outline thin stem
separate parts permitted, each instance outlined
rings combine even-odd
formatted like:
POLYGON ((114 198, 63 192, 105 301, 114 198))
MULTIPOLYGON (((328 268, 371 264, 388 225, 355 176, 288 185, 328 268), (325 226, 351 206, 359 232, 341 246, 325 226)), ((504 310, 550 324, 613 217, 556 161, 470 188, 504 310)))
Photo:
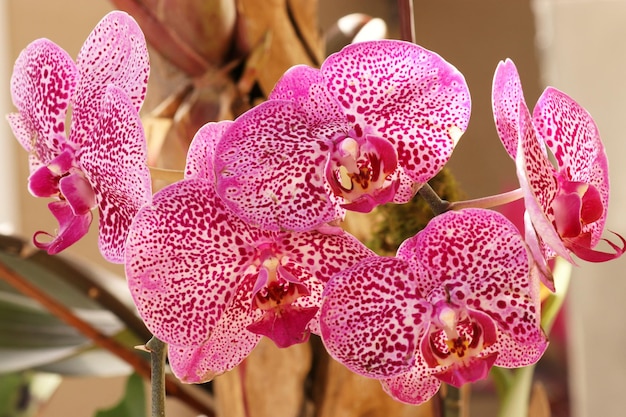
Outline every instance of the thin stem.
POLYGON ((415 31, 414 17, 413 6, 413 0, 398 0, 398 9, 399 17, 400 35, 401 39, 410 42, 415 43, 416 38, 415 31))
POLYGON ((491 208, 497 206, 506 204, 523 198, 523 194, 521 188, 504 193, 476 199, 453 202, 448 205, 447 210, 458 210, 466 208, 491 208))
POLYGON ((438 215, 448 210, 451 204, 447 200, 442 200, 439 196, 427 182, 424 186, 422 186, 418 192, 420 195, 427 203, 435 214, 438 215))
POLYGON ((469 403, 471 388, 470 384, 466 384, 460 388, 455 387, 447 384, 442 384, 439 394, 439 403, 436 409, 437 416, 446 417, 469 417, 469 403))
MULTIPOLYGON (((37 301, 52 314, 81 333, 102 348, 108 351, 127 363, 140 375, 145 378, 150 378, 150 365, 134 351, 102 333, 90 324, 76 316, 70 309, 39 289, 19 274, 0 262, 0 278, 25 295, 37 301)), ((176 380, 171 377, 166 377, 166 387, 168 395, 174 396, 196 411, 204 414, 208 417, 215 417, 213 409, 192 396, 180 386, 176 380)))
POLYGON ((151 389, 152 397, 151 402, 152 406, 151 417, 165 417, 165 401, 166 393, 165 380, 166 348, 166 344, 157 338, 153 336, 145 345, 151 356, 151 366, 152 370, 151 379, 151 389))
POLYGON ((128 306, 123 303, 103 285, 89 273, 79 264, 67 261, 63 261, 61 258, 50 255, 43 251, 36 251, 24 258, 38 263, 49 271, 54 271, 59 278, 76 289, 105 309, 110 311, 124 323, 128 329, 134 333, 138 340, 145 340, 151 336, 144 323, 128 306))

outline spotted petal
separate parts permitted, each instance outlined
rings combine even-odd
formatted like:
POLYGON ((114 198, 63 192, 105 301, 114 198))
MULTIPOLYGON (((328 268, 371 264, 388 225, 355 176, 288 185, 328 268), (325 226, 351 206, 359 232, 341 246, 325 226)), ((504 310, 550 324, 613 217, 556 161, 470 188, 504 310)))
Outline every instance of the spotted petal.
POLYGON ((304 65, 297 65, 289 69, 281 78, 267 98, 273 100, 284 100, 293 102, 306 115, 309 125, 314 128, 318 127, 322 128, 322 134, 326 133, 329 140, 337 130, 345 133, 351 128, 337 100, 327 90, 320 70, 304 65), (330 129, 328 125, 335 125, 335 129, 330 129))
MULTIPOLYGON (((413 265, 422 265, 427 271, 428 280, 419 288, 424 294, 432 293, 436 288, 427 288, 439 282, 438 286, 445 288, 445 293, 436 296, 456 305, 466 305, 470 308, 489 315, 499 330, 498 342, 492 346, 493 351, 502 352, 495 361, 496 366, 516 367, 528 365, 525 352, 536 352, 531 356, 536 362, 546 348, 547 342, 540 327, 539 282, 531 265, 527 248, 516 227, 507 219, 495 211, 479 209, 466 209, 458 212, 448 212, 436 217, 415 237, 409 239, 410 244, 404 244, 399 250, 398 256, 406 259, 413 265)), ((431 302, 440 301, 432 298, 431 302)))
POLYGON ((215 165, 218 193, 232 210, 247 222, 271 230, 287 230, 302 231, 311 229, 342 216, 342 211, 328 194, 323 173, 330 144, 313 135, 309 128, 307 117, 294 103, 280 100, 270 100, 259 105, 244 114, 227 130, 216 148, 215 165))
POLYGON ((519 118, 520 106, 526 109, 520 78, 513 61, 507 60, 499 62, 494 76, 492 90, 492 108, 497 131, 501 141, 505 149, 511 158, 515 159, 517 151, 519 132, 519 118))
POLYGON ((80 75, 78 88, 73 103, 72 126, 69 138, 70 142, 78 146, 82 145, 98 119, 97 115, 108 84, 114 84, 124 91, 137 111, 140 109, 145 97, 149 72, 149 60, 145 39, 141 30, 133 18, 125 12, 119 11, 113 11, 106 15, 96 26, 83 45, 77 57, 76 64, 80 75))
POLYGON ((399 164, 415 182, 422 184, 431 179, 447 162, 455 145, 468 125, 471 105, 469 91, 461 73, 438 55, 414 44, 399 41, 384 40, 352 44, 326 59, 321 68, 328 90, 339 102, 357 134, 375 134, 388 140, 397 147, 399 164))
POLYGON ((150 201, 152 192, 149 170, 146 164, 147 154, 145 137, 139 116, 135 108, 123 90, 113 85, 109 85, 103 98, 98 119, 84 144, 76 153, 80 165, 95 192, 100 214, 99 246, 104 257, 112 262, 124 263, 124 246, 130 224, 139 208, 150 201))
POLYGON ((596 221, 583 227, 583 232, 590 232, 592 236, 591 247, 595 246, 600 240, 605 225, 609 198, 609 187, 608 160, 596 125, 590 114, 586 110, 567 95, 553 88, 547 88, 539 99, 533 113, 533 123, 538 133, 543 139, 545 143, 555 157, 560 175, 569 181, 581 182, 593 185, 599 193, 604 211, 603 215, 596 221))
POLYGON ((374 256, 366 259, 352 267, 336 275, 325 288, 320 320, 323 343, 330 355, 356 373, 370 377, 378 378, 391 377, 408 371, 414 363, 414 353, 417 347, 418 328, 430 315, 428 307, 422 304, 421 297, 415 285, 415 277, 408 264, 400 259, 378 257, 374 256))
POLYGON ((182 381, 188 383, 203 383, 235 367, 247 357, 262 337, 245 329, 248 325, 261 315, 260 311, 250 309, 250 297, 253 279, 246 279, 238 288, 231 301, 220 318, 207 339, 199 345, 187 346, 180 346, 168 345, 168 356, 170 365, 175 375, 182 381))
POLYGON ((228 127, 234 122, 225 120, 218 122, 209 122, 200 128, 194 137, 189 147, 186 158, 185 177, 187 179, 197 178, 215 182, 214 161, 214 154, 217 142, 219 141, 228 127))
MULTIPOLYGON (((353 236, 337 228, 337 230, 316 231, 284 234, 279 246, 289 259, 289 267, 292 272, 297 264, 299 269, 306 267, 307 273, 297 273, 298 277, 304 278, 300 280, 306 285, 310 292, 308 296, 298 298, 294 304, 301 308, 320 307, 322 298, 322 292, 327 282, 336 274, 364 259, 375 254, 353 236)), ((309 325, 310 332, 320 335, 319 322, 319 310, 309 325)))
POLYGON ((76 89, 77 70, 70 56, 62 49, 48 39, 40 39, 31 43, 20 54, 15 63, 11 81, 11 93, 13 102, 19 113, 10 114, 8 119, 14 133, 21 145, 34 156, 31 160, 31 172, 49 162, 62 152, 65 141, 65 119, 70 101, 76 89))
MULTIPOLYGON (((516 161, 517 174, 524 197, 525 206, 530 220, 541 242, 546 245, 540 248, 544 258, 550 258, 554 252, 570 262, 574 262, 548 216, 551 211, 550 206, 558 191, 558 187, 555 170, 548 158, 544 154, 544 144, 539 140, 528 111, 524 109, 520 113, 520 138, 516 161)), ((538 250, 531 249, 534 255, 538 250)), ((529 239, 529 242, 533 242, 537 239, 529 239)), ((538 263, 544 262, 539 258, 538 263)))
MULTIPOLYGON (((383 379, 380 381, 385 392, 395 399, 404 403, 417 405, 426 402, 436 394, 441 385, 441 381, 432 375, 429 369, 413 367, 410 371, 390 378, 383 379)), ((417 362, 424 361, 418 350, 417 362)))
POLYGON ((141 316, 150 330, 162 340, 175 346, 200 346, 211 334, 236 290, 238 279, 248 265, 240 259, 252 258, 253 254, 239 243, 241 238, 247 236, 247 231, 240 222, 228 221, 233 217, 221 203, 214 191, 214 185, 207 181, 194 179, 182 181, 169 186, 156 193, 152 204, 144 206, 138 213, 130 228, 126 252, 126 273, 130 289, 141 316))

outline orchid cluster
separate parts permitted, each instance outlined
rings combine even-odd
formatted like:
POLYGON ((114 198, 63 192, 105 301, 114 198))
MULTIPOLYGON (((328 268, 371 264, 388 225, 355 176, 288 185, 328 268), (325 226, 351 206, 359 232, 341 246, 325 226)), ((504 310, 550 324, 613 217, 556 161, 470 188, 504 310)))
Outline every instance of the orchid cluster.
POLYGON ((493 366, 513 368, 534 364, 549 344, 541 326, 540 282, 554 291, 549 262, 558 255, 573 263, 573 256, 600 263, 623 255, 626 245, 608 242, 613 252, 597 251, 605 226, 609 192, 607 158, 592 118, 577 102, 555 88, 547 88, 530 115, 513 62, 500 62, 493 83, 493 113, 500 139, 515 163, 527 214, 524 235, 503 215, 488 208, 475 207, 438 213, 426 227, 402 243, 395 256, 378 256, 340 226, 347 211, 369 212, 382 204, 402 204, 411 200, 444 167, 469 123, 471 99, 463 74, 437 54, 409 42, 386 40, 353 44, 328 57, 319 69, 301 65, 287 71, 264 102, 231 121, 209 122, 197 132, 188 151, 183 179, 152 194, 144 134, 138 112, 145 96, 149 69, 146 42, 134 19, 122 12, 111 12, 91 32, 75 63, 59 46, 45 39, 34 41, 18 57, 10 83, 16 112, 7 116, 13 132, 30 157, 29 191, 37 197, 53 197, 48 207, 59 223, 58 234, 35 233, 35 246, 58 254, 86 234, 96 206, 100 215, 100 249, 105 259, 125 264, 128 284, 140 315, 154 335, 168 344, 170 366, 180 381, 202 383, 241 364, 264 335, 281 347, 306 342, 312 333, 320 336, 330 355, 356 373, 378 379, 387 393, 402 402, 420 404, 434 395, 442 382, 456 386, 483 379, 493 366), (65 134, 65 118, 71 106, 70 132, 65 134))

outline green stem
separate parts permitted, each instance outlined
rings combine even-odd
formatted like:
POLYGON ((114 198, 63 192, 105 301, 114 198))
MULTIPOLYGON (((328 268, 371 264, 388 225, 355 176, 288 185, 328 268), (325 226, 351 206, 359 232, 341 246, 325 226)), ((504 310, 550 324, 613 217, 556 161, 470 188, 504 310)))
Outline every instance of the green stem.
POLYGON ((491 208, 497 206, 506 204, 523 198, 523 194, 521 188, 504 193, 476 199, 454 202, 449 204, 448 209, 451 210, 458 210, 466 208, 491 208))
POLYGON ((151 377, 152 408, 151 417, 165 417, 165 399, 166 395, 165 374, 166 350, 166 344, 153 336, 146 344, 146 347, 150 353, 151 359, 152 374, 151 377))
POLYGON ((442 200, 439 196, 428 183, 423 185, 418 192, 422 198, 426 201, 435 215, 438 215, 448 210, 449 210, 450 204, 447 200, 442 200))

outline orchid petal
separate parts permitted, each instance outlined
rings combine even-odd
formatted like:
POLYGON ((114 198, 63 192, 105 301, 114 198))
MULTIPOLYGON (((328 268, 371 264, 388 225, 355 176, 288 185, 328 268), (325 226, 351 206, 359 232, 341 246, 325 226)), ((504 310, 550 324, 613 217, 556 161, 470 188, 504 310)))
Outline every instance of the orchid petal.
POLYGON ((365 376, 377 378, 390 377, 408 371, 414 362, 414 353, 417 347, 418 326, 429 318, 429 308, 422 303, 420 295, 415 287, 415 277, 407 263, 399 259, 374 256, 366 259, 352 267, 334 276, 325 288, 320 320, 321 324, 322 339, 329 354, 354 372, 365 376))
POLYGON ((160 339, 175 346, 199 346, 209 338, 232 299, 239 278, 254 257, 254 248, 244 246, 242 240, 249 241, 249 235, 246 226, 236 219, 223 205, 215 193, 213 184, 207 181, 194 179, 181 181, 156 192, 152 203, 141 208, 131 225, 126 248, 126 273, 130 289, 139 313, 150 330, 160 339))
POLYGON ((539 276, 541 281, 550 291, 554 292, 555 290, 554 279, 552 273, 549 268, 548 263, 543 253, 539 238, 530 218, 528 211, 527 210, 524 214, 525 240, 533 259, 535 266, 537 267, 539 276))
POLYGON ((91 186, 82 173, 76 172, 63 177, 59 182, 59 188, 62 194, 72 209, 75 216, 83 215, 96 207, 96 197, 91 186))
POLYGON ((81 146, 97 122, 100 105, 105 94, 107 85, 113 84, 122 89, 128 96, 136 111, 140 109, 146 95, 149 70, 149 61, 147 48, 143 33, 133 18, 125 12, 119 11, 113 11, 106 15, 96 26, 87 38, 80 51, 76 60, 76 66, 80 74, 76 95, 73 101, 72 127, 68 141, 77 146, 81 146))
POLYGON ((321 68, 328 90, 338 100, 357 135, 372 134, 388 139, 397 148, 399 164, 415 182, 422 184, 431 179, 447 162, 453 149, 468 125, 471 105, 469 92, 462 74, 438 55, 411 43, 397 41, 384 40, 352 44, 327 58, 321 68))
MULTIPOLYGON (((302 284, 306 285, 309 290, 310 294, 304 297, 299 297, 293 304, 302 308, 313 307, 321 306, 322 292, 326 283, 336 274, 352 266, 361 260, 375 254, 353 236, 340 229, 338 233, 328 234, 318 230, 309 232, 285 234, 279 242, 280 251, 286 254, 289 262, 284 265, 293 272, 300 271, 297 276, 302 284), (307 272, 301 271, 306 266, 307 272)), ((319 320, 320 310, 309 323, 309 327, 312 333, 320 335, 319 320)))
POLYGON ((566 244, 567 248, 572 251, 575 255, 584 260, 590 262, 604 262, 619 258, 621 256, 626 252, 626 240, 621 235, 614 233, 621 241, 621 248, 619 245, 612 242, 607 239, 601 239, 605 242, 615 251, 612 253, 591 249, 590 244, 590 239, 582 244, 580 244, 578 239, 567 239, 566 244))
POLYGON ((90 133, 89 138, 77 152, 76 156, 83 171, 95 191, 100 214, 99 232, 99 247, 104 257, 111 262, 124 263, 124 246, 130 224, 138 209, 150 201, 152 193, 150 175, 146 162, 147 156, 146 142, 140 118, 135 108, 122 90, 114 85, 109 85, 106 89, 106 93, 101 104, 100 117, 90 133))
POLYGON ((331 129, 328 139, 332 139, 332 132, 339 130, 348 131, 349 125, 346 121, 345 116, 339 104, 326 88, 320 70, 304 65, 296 65, 285 72, 285 74, 281 77, 268 97, 271 100, 284 100, 293 102, 306 116, 309 124, 312 128, 321 127, 326 130, 328 125, 336 125, 337 129, 331 129))
POLYGON ((207 123, 198 130, 189 147, 187 154, 185 172, 185 179, 194 179, 192 178, 204 179, 214 183, 215 179, 214 165, 213 162, 216 145, 219 139, 223 136, 225 131, 231 126, 233 122, 225 120, 225 121, 207 123))
POLYGON ((45 165, 62 152, 65 141, 65 119, 70 101, 76 89, 77 70, 70 56, 61 48, 47 39, 40 39, 31 43, 20 54, 15 63, 11 81, 11 92, 13 103, 20 113, 9 116, 10 124, 18 140, 25 150, 36 155, 31 166, 31 173, 40 166, 45 165))
POLYGON ((86 234, 92 221, 92 212, 88 211, 79 215, 74 215, 73 211, 69 204, 65 201, 55 201, 48 204, 48 208, 57 220, 59 224, 59 229, 56 236, 51 235, 47 232, 37 231, 33 237, 33 244, 38 248, 46 251, 52 255, 60 252, 73 244, 86 234), (48 242, 40 242, 37 238, 41 235, 45 235, 53 239, 48 242))
POLYGON ((343 216, 343 210, 339 209, 332 196, 328 195, 326 182, 323 173, 330 144, 311 136, 305 115, 297 109, 296 105, 290 102, 274 100, 264 102, 242 115, 225 133, 215 150, 215 168, 217 176, 217 191, 230 209, 247 222, 269 230, 277 231, 283 229, 297 231, 309 230, 343 216))
POLYGON ((66 150, 61 153, 46 165, 42 166, 32 173, 29 179, 29 190, 34 196, 41 197, 49 197, 56 196, 59 191, 59 181, 61 177, 69 172, 74 162, 73 152, 66 150))
POLYGON ((572 263, 574 262, 553 225, 546 213, 557 193, 558 187, 554 169, 550 162, 544 154, 543 146, 538 139, 528 111, 523 108, 520 112, 520 138, 516 160, 517 174, 524 197, 525 206, 534 228, 541 241, 557 254, 572 263))
MULTIPOLYGON (((441 386, 441 381, 432 375, 432 370, 425 367, 413 367, 410 371, 390 378, 383 379, 380 381, 385 392, 398 401, 409 404, 418 405, 427 401, 435 395, 441 386)), ((418 350, 418 356, 415 363, 423 363, 418 350)))
MULTIPOLYGON (((596 125, 592 117, 586 110, 567 95, 554 88, 547 88, 539 99, 533 113, 533 123, 547 146, 552 152, 558 165, 559 170, 568 181, 587 183, 596 188, 600 196, 603 207, 607 208, 609 200, 609 187, 608 160, 596 125)), ((592 232, 591 248, 599 242, 605 226, 607 211, 604 209, 604 215, 596 221, 583 227, 583 232, 592 232)))
POLYGON ((520 108, 527 109, 522 90, 520 78, 514 63, 510 59, 506 59, 498 64, 493 80, 492 95, 492 106, 494 118, 499 137, 507 153, 515 160, 518 146, 519 118, 520 108))
POLYGON ((438 281, 440 287, 445 287, 445 293, 436 296, 456 305, 466 305, 470 308, 488 314, 494 321, 499 329, 523 345, 535 346, 538 340, 545 342, 540 326, 539 282, 532 269, 527 248, 517 228, 502 215, 492 210, 476 209, 466 209, 454 212, 447 212, 432 219, 426 228, 399 249, 398 256, 406 259, 415 268, 423 268, 430 280, 423 283, 423 279, 418 279, 418 289, 425 294, 434 294, 431 286, 438 281))
POLYGON ((240 364, 250 353, 262 337, 249 331, 245 328, 262 314, 257 310, 251 310, 249 303, 252 279, 245 279, 242 285, 240 285, 207 340, 200 345, 190 346, 176 346, 170 345, 168 349, 168 359, 173 372, 182 381, 186 383, 201 383, 206 382, 240 364))

